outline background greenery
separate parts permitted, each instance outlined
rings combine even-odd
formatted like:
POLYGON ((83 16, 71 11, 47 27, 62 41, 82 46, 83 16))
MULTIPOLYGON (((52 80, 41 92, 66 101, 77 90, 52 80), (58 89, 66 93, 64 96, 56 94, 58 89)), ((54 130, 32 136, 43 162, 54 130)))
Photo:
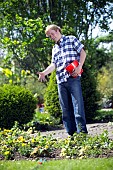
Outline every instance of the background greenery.
MULTIPOLYGON (((19 125, 19 121, 10 129, 0 129, 0 159, 5 160, 0 162, 0 168, 5 169, 7 168, 13 170, 30 168, 35 169, 48 169, 48 165, 50 169, 64 169, 66 167, 72 168, 78 166, 77 168, 87 169, 100 169, 104 170, 112 168, 112 159, 101 159, 100 161, 99 157, 112 157, 113 145, 113 140, 108 137, 108 132, 104 131, 100 136, 85 136, 82 134, 75 134, 72 140, 69 136, 69 138, 59 140, 52 137, 52 135, 44 136, 40 136, 40 131, 55 129, 55 125, 60 128, 59 122, 60 124, 61 113, 58 100, 56 80, 55 79, 55 71, 47 78, 47 82, 45 83, 38 82, 36 73, 46 68, 51 63, 51 50, 54 43, 46 37, 44 31, 47 25, 53 23, 58 24, 62 29, 63 34, 73 34, 83 42, 87 55, 86 61, 84 65, 84 72, 82 75, 82 84, 85 107, 87 122, 107 122, 113 120, 113 110, 108 111, 98 110, 106 106, 108 102, 113 102, 113 37, 113 28, 109 26, 113 20, 113 4, 112 0, 104 1, 106 0, 66 0, 68 1, 62 0, 47 0, 2 0, 0 3, 0 85, 9 84, 11 85, 6 91, 6 97, 1 98, 4 94, 0 95, 2 106, 0 110, 0 120, 5 115, 9 121, 10 124, 12 120, 22 120, 21 126, 19 125), (11 91, 16 88, 17 84, 20 88, 24 87, 24 97, 19 97, 15 100, 19 102, 19 108, 15 106, 16 102, 10 99, 11 91), (67 160, 53 161, 46 164, 46 160, 36 160, 41 157, 65 159, 69 159, 67 160), (94 37, 93 31, 97 26, 106 35, 94 37), (18 159, 33 159, 32 163, 28 161, 9 162, 10 158, 11 160, 18 159), (44 103, 46 111, 43 113, 39 113, 39 105, 44 103), (23 111, 24 111, 30 107, 32 108, 31 114, 24 115, 23 111), (37 108, 34 112, 34 97, 37 98, 37 108), (28 102, 29 97, 26 94, 28 88, 29 90, 30 102, 28 102), (90 159, 95 157, 98 157, 98 159, 90 159), (75 160, 77 158, 86 160, 75 160), (21 105, 21 98, 24 104, 21 105), (4 104, 5 99, 6 108, 4 104), (22 105, 24 108, 20 109, 22 105), (35 160, 39 162, 33 162, 35 160)), ((17 89, 14 94, 18 94, 19 89, 17 89)), ((5 121, 0 121, 3 125, 5 121)), ((112 126, 112 121, 108 125, 112 126)))
MULTIPOLYGON (((112 86, 113 82, 113 73, 112 69, 113 55, 113 29, 109 27, 113 20, 113 4, 112 0, 107 1, 103 0, 94 0, 90 1, 78 0, 77 1, 71 0, 66 1, 62 0, 47 1, 27 0, 2 0, 0 3, 0 16, 1 20, 0 25, 0 44, 1 48, 0 57, 0 84, 8 83, 16 85, 21 85, 30 89, 37 97, 37 103, 39 104, 45 102, 45 105, 53 100, 53 95, 50 99, 50 95, 48 93, 48 102, 44 97, 45 91, 49 93, 51 91, 46 91, 46 87, 49 86, 49 75, 47 79, 47 84, 38 83, 37 79, 36 72, 45 69, 51 61, 51 51, 53 43, 50 39, 46 38, 44 31, 47 25, 53 23, 58 24, 62 29, 64 35, 73 34, 83 42, 87 54, 87 58, 84 67, 84 72, 82 78, 82 84, 85 107, 87 121, 90 122, 93 120, 97 113, 98 109, 103 107, 103 101, 111 100, 113 104, 113 90, 112 86), (108 34, 101 37, 93 37, 93 30, 97 25, 101 30, 108 34), (109 48, 106 47, 109 45, 109 48)), ((51 107, 48 112, 51 110, 53 115, 59 114, 55 109, 52 111, 52 108, 58 107, 58 100, 51 107)), ((56 91, 52 93, 57 95, 56 90, 57 89, 51 89, 56 91)), ((58 95, 54 98, 58 99, 58 95)), ((51 85, 51 79, 50 82, 51 85)))

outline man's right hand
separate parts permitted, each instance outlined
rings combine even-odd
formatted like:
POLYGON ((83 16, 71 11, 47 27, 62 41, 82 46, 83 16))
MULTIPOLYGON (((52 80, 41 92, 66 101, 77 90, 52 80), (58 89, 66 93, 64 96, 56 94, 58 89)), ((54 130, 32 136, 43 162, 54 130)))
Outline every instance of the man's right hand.
POLYGON ((40 75, 39 76, 38 80, 42 82, 42 81, 46 81, 46 80, 45 76, 52 72, 54 69, 55 71, 55 65, 56 64, 52 63, 42 72, 38 72, 36 73, 40 75))
POLYGON ((45 82, 46 81, 45 74, 42 72, 38 72, 36 73, 40 75, 39 76, 38 80, 42 82, 45 82))

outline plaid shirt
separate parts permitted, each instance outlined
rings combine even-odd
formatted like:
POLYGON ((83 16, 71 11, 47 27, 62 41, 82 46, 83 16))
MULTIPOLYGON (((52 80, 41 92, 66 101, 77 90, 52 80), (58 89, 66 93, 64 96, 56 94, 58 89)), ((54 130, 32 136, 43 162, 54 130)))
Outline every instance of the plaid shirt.
POLYGON ((75 60, 78 60, 78 63, 80 59, 80 55, 81 49, 85 46, 74 36, 64 36, 63 34, 60 40, 59 44, 55 44, 52 50, 52 63, 54 63, 56 67, 56 75, 57 83, 59 84, 63 82, 66 82, 70 75, 69 74, 65 69, 65 67, 75 60))

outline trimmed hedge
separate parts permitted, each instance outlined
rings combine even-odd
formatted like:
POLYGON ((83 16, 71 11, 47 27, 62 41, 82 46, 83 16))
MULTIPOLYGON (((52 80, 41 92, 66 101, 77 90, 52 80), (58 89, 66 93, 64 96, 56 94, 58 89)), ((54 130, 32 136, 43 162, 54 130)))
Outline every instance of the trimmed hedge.
POLYGON ((1 87, 0 88, 0 127, 2 128, 6 128, 10 129, 15 123, 16 120, 20 125, 25 124, 32 120, 33 119, 34 111, 36 108, 37 99, 35 98, 34 97, 31 91, 20 86, 10 85, 8 84, 1 87))

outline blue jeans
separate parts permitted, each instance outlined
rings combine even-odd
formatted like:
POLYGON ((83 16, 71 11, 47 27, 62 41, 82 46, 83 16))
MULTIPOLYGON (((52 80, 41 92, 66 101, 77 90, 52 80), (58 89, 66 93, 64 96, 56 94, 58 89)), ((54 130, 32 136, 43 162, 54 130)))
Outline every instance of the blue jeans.
POLYGON ((77 78, 73 78, 73 77, 68 78, 67 82, 66 82, 59 84, 58 85, 58 89, 60 104, 62 111, 62 116, 63 122, 67 132, 69 135, 73 135, 75 132, 80 133, 80 132, 87 133, 86 123, 84 107, 83 96, 82 97, 81 81, 79 75, 77 78))

